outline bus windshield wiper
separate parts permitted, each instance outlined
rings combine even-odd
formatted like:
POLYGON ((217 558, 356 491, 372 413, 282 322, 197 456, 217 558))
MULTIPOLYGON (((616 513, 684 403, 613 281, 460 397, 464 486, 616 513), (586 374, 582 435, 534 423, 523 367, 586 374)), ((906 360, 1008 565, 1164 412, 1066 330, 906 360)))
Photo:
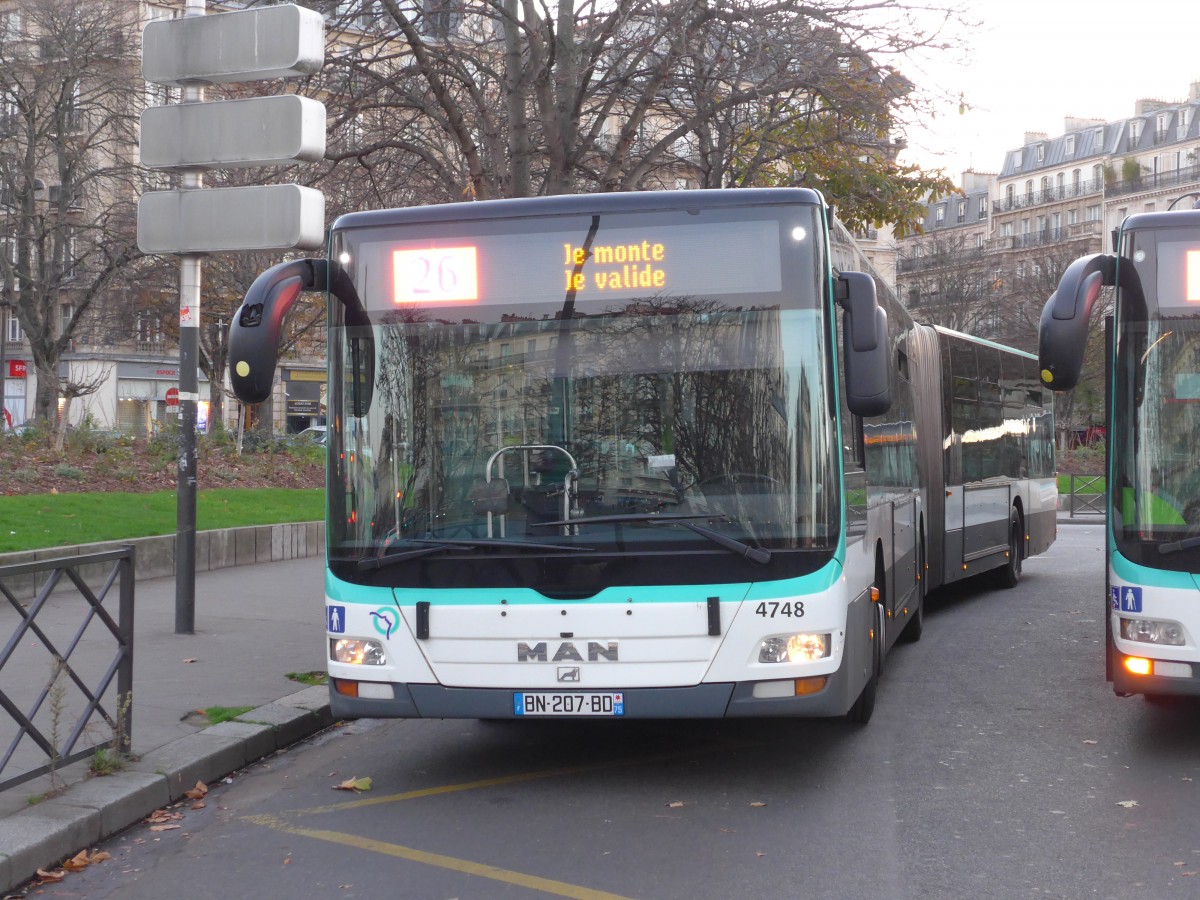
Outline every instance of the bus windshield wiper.
POLYGON ((386 552, 379 556, 360 559, 357 565, 360 570, 372 570, 410 559, 458 549, 494 548, 524 552, 541 551, 570 552, 594 552, 594 548, 491 538, 465 539, 418 539, 414 538, 405 540, 406 545, 422 545, 409 549, 401 549, 395 552, 386 552))
POLYGON ((528 527, 556 527, 586 524, 612 524, 635 523, 654 525, 665 524, 680 525, 722 547, 760 565, 768 564, 772 557, 771 551, 764 548, 755 548, 744 542, 690 521, 696 519, 729 518, 720 515, 706 514, 665 514, 644 513, 636 514, 605 515, 539 523, 533 523, 528 527))
POLYGON ((1158 545, 1158 552, 1162 555, 1168 555, 1188 549, 1200 547, 1200 536, 1196 536, 1177 541, 1169 542, 1165 542, 1158 545))

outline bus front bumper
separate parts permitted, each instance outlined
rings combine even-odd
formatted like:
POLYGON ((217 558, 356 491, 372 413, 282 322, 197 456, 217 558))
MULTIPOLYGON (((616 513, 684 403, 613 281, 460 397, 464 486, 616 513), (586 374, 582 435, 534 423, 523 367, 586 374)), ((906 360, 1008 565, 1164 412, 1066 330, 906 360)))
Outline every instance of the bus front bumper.
MULTIPOLYGON (((844 715, 855 699, 844 666, 829 676, 823 689, 803 696, 755 697, 756 682, 709 683, 685 687, 623 689, 623 716, 611 718, 642 719, 755 717, 830 717, 844 715)), ((331 711, 334 719, 379 718, 460 718, 505 719, 529 718, 514 713, 514 689, 448 687, 436 684, 374 684, 371 693, 385 696, 351 697, 339 692, 336 682, 330 684, 331 711)), ((562 718, 579 718, 565 714, 562 718)))
POLYGON ((1159 695, 1200 696, 1200 664, 1156 659, 1150 660, 1152 667, 1160 671, 1171 671, 1170 675, 1154 674, 1136 675, 1126 669, 1126 660, 1139 657, 1129 657, 1114 649, 1113 654, 1113 688, 1115 693, 1122 695, 1134 694, 1159 695))

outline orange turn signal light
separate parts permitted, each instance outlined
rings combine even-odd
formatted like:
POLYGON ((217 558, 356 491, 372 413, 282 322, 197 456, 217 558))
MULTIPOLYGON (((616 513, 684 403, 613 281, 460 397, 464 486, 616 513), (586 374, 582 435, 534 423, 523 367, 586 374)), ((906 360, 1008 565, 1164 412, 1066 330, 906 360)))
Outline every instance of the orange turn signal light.
POLYGON ((816 693, 822 690, 825 686, 827 682, 827 676, 816 676, 814 677, 800 678, 794 680, 794 691, 796 696, 802 696, 816 693))
POLYGON ((354 698, 358 698, 358 682, 353 680, 340 679, 334 678, 332 680, 335 691, 341 695, 354 698))
POLYGON ((1125 669, 1135 675, 1150 675, 1152 670, 1152 662, 1148 659, 1136 657, 1127 657, 1123 660, 1125 669))

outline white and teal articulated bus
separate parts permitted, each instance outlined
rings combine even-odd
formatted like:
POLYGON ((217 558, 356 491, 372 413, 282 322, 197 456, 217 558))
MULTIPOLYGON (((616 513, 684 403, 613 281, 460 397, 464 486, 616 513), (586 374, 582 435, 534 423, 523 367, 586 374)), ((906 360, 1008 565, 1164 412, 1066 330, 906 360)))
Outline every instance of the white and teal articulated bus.
POLYGON ((326 633, 334 715, 342 717, 622 717, 871 716, 885 655, 899 637, 920 637, 926 590, 989 569, 1015 585, 1023 557, 1046 548, 1055 536, 1051 414, 1032 356, 916 324, 877 281, 818 193, 802 188, 541 197, 349 214, 332 224, 327 258, 281 263, 255 280, 229 333, 232 381, 239 399, 258 403, 271 393, 282 319, 301 290, 327 291, 329 320, 326 633))
POLYGON ((1118 695, 1200 695, 1200 391, 1200 209, 1137 214, 1127 218, 1114 235, 1115 254, 1098 254, 1078 259, 1069 266, 1042 313, 1038 351, 1044 382, 1057 391, 1073 388, 1080 376, 1091 313, 1103 286, 1115 287, 1115 308, 1104 362, 1107 386, 1108 443, 1106 588, 1104 599, 1106 628, 1106 675, 1118 695))

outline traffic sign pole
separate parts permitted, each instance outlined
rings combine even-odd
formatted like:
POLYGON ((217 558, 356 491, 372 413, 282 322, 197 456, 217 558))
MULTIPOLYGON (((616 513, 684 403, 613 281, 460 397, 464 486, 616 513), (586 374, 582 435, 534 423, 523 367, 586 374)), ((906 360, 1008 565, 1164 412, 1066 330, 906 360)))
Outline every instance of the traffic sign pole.
POLYGON ((177 106, 153 108, 143 114, 140 147, 143 166, 180 172, 181 190, 146 193, 138 200, 138 246, 144 253, 180 255, 179 465, 177 487, 176 634, 194 634, 197 460, 196 429, 199 398, 199 329, 201 314, 201 260, 204 253, 258 250, 312 249, 321 245, 324 229, 324 199, 319 190, 288 184, 202 190, 204 169, 321 160, 325 151, 325 109, 318 101, 288 96, 204 104, 204 85, 291 77, 318 72, 324 60, 324 21, 320 12, 293 5, 269 5, 207 16, 206 0, 187 0, 183 18, 154 20, 143 29, 142 70, 146 82, 182 87, 182 102, 177 106))
MULTIPOLYGON (((179 313, 180 338, 179 393, 179 458, 177 478, 176 593, 175 611, 175 634, 194 634, 195 613, 197 452, 196 435, 198 396, 199 330, 201 287, 201 255, 189 254, 180 258, 180 290, 179 313)), ((195 83, 182 87, 182 104, 203 103, 205 89, 195 83)), ((197 189, 203 186, 203 176, 198 170, 182 173, 183 189, 197 189)), ((184 17, 206 15, 206 0, 187 0, 184 17)))

